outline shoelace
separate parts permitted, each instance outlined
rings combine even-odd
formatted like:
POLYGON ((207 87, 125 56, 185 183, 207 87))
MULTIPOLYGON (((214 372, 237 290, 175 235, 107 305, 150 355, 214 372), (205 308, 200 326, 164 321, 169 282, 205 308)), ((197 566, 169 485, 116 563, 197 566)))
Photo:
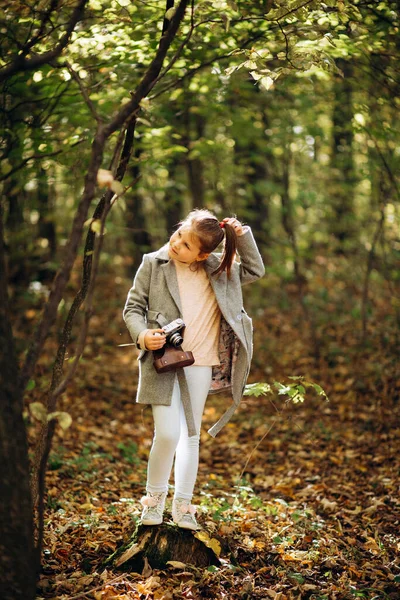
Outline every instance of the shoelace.
POLYGON ((176 501, 176 508, 178 521, 196 522, 195 515, 197 510, 195 506, 187 502, 176 501))
POLYGON ((147 513, 152 513, 158 516, 162 516, 162 494, 158 495, 150 496, 145 496, 141 498, 140 503, 142 504, 143 508, 147 508, 147 513))

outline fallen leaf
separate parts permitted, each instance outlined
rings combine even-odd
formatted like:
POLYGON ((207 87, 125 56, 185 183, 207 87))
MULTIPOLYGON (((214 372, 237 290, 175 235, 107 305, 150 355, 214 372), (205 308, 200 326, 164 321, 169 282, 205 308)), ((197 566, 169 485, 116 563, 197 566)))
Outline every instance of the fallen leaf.
POLYGON ((181 569, 185 569, 186 568, 186 564, 182 562, 178 561, 167 561, 166 565, 170 565, 175 568, 181 569))

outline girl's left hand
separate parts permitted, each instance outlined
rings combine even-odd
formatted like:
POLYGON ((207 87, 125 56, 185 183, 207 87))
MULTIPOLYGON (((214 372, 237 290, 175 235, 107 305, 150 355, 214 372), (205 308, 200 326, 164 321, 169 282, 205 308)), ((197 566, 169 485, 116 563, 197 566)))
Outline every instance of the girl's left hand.
POLYGON ((223 221, 233 227, 237 236, 240 236, 244 234, 243 227, 243 226, 240 221, 233 217, 229 218, 224 218, 223 221))

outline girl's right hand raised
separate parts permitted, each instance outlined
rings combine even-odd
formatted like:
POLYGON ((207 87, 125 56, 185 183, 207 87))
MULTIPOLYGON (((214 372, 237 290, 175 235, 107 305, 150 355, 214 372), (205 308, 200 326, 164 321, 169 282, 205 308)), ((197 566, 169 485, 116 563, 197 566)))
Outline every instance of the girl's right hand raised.
POLYGON ((165 345, 166 341, 166 337, 164 331, 161 329, 152 329, 145 334, 144 339, 145 345, 148 350, 157 350, 161 348, 165 345))

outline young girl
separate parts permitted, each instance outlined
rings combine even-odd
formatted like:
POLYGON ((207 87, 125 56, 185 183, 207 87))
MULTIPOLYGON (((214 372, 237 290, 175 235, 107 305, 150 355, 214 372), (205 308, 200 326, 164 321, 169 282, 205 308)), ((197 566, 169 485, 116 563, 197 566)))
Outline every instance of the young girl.
POLYGON ((243 308, 241 285, 254 281, 264 275, 264 265, 249 227, 243 225, 235 218, 224 218, 221 222, 208 210, 193 210, 170 238, 169 242, 158 251, 145 255, 137 272, 124 309, 124 319, 134 342, 141 351, 139 355, 139 378, 137 402, 152 405, 155 430, 149 459, 146 495, 141 501, 143 508, 141 522, 146 525, 156 525, 162 523, 168 484, 174 459, 175 492, 172 507, 172 518, 179 527, 196 530, 195 507, 191 503, 198 468, 200 429, 203 411, 208 393, 230 389, 234 402, 209 432, 213 437, 228 422, 240 401, 249 371, 252 354, 252 322, 243 308), (152 351, 162 348, 167 341, 162 327, 180 317, 185 323, 183 350, 192 351, 195 361, 193 365, 158 375, 153 365, 152 351), (212 253, 224 239, 223 255, 212 253), (240 256, 240 263, 234 260, 237 250, 240 256))

